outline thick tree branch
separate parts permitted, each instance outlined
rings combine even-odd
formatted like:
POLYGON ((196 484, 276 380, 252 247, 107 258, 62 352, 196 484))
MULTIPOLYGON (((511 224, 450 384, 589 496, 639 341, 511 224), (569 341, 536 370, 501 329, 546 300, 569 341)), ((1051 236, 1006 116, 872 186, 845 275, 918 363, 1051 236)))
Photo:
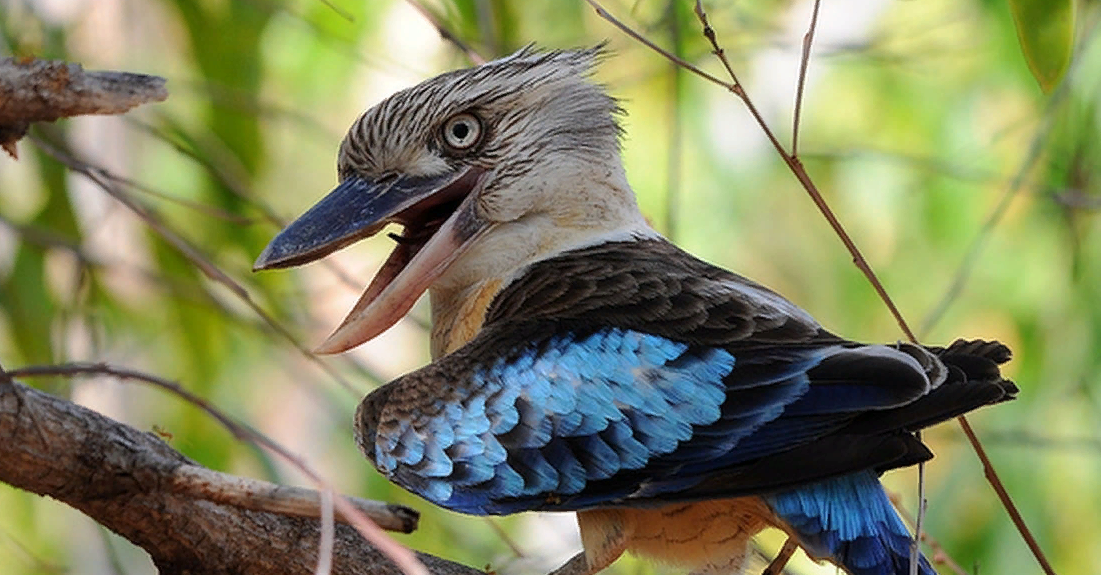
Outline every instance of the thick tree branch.
MULTIPOLYGON (((154 434, 141 432, 93 411, 10 380, 0 379, 0 481, 37 494, 53 497, 77 509, 147 551, 163 574, 311 574, 316 566, 320 524, 319 520, 250 510, 200 499, 192 490, 180 488, 180 476, 195 475, 197 464, 171 448, 154 434)), ((351 527, 337 524, 332 572, 357 575, 397 575, 401 572, 377 550, 365 543, 351 527)), ((443 575, 478 575, 480 571, 422 553, 418 557, 432 573, 443 575)))
POLYGON ((31 122, 56 120, 63 117, 92 114, 119 114, 142 103, 167 99, 164 78, 133 73, 106 71, 86 71, 78 64, 29 58, 21 59, 0 57, 0 146, 15 158, 16 154, 15 142, 25 134, 31 122))

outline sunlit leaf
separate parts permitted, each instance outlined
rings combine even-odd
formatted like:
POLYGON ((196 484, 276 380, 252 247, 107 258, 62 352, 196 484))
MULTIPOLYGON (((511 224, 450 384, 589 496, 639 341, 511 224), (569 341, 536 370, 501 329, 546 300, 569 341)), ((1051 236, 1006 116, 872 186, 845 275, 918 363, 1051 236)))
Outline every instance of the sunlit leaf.
POLYGON ((1033 75, 1045 92, 1049 92, 1061 80, 1069 65, 1073 48, 1075 12, 1073 0, 1009 0, 1023 54, 1033 75))

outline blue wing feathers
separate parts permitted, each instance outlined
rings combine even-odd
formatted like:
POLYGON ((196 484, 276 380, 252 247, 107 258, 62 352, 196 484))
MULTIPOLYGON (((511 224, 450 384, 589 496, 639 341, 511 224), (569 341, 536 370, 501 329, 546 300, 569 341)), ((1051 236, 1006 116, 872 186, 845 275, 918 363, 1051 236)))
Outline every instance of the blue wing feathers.
MULTIPOLYGON (((895 511, 873 472, 864 471, 811 484, 800 488, 766 496, 765 500, 777 515, 796 533, 805 549, 818 558, 830 558, 842 565, 853 575, 902 575, 908 573, 911 535, 895 511)), ((924 557, 920 557, 919 566, 921 575, 936 575, 924 557)))
MULTIPOLYGON (((719 347, 697 346, 627 329, 610 328, 582 334, 563 333, 537 340, 472 369, 461 402, 444 403, 417 420, 379 429, 375 438, 377 466, 416 492, 442 505, 472 513, 502 513, 546 506, 546 501, 568 496, 568 508, 612 503, 626 496, 671 497, 697 483, 707 472, 773 454, 838 428, 837 414, 897 403, 900 398, 879 381, 848 377, 860 373, 860 355, 840 346, 793 348, 745 348, 734 353, 719 347), (807 372, 820 373, 829 383, 819 389, 807 372), (854 355, 836 361, 836 355, 854 355)), ((877 355, 875 362, 890 361, 877 355)))
POLYGON ((475 391, 461 402, 443 405, 439 412, 389 433, 378 432, 375 457, 381 469, 400 476, 411 489, 440 504, 474 513, 495 512, 509 505, 494 502, 512 498, 539 498, 580 493, 589 483, 607 480, 620 472, 640 469, 693 438, 693 431, 718 421, 727 394, 723 380, 735 364, 734 356, 719 348, 693 348, 687 344, 628 330, 608 329, 580 337, 560 336, 475 371, 471 380, 475 391))
POLYGON ((627 420, 621 420, 611 425, 601 433, 607 444, 615 449, 619 457, 621 467, 630 471, 644 467, 650 458, 651 452, 635 435, 627 420))

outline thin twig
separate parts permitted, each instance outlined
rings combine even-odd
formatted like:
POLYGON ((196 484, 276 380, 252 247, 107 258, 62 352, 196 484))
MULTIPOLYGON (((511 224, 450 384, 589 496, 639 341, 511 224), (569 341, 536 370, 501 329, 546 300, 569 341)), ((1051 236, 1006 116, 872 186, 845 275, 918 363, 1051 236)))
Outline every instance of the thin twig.
POLYGON ((524 551, 502 527, 497 523, 497 519, 492 517, 486 517, 485 521, 495 533, 513 553, 518 558, 524 558, 528 556, 524 551))
POLYGON ((238 225, 251 225, 255 219, 234 214, 226 210, 221 209, 196 201, 183 198, 158 190, 129 178, 103 170, 101 173, 107 178, 141 192, 146 195, 152 197, 190 209, 200 214, 238 225))
MULTIPOLYGON (((860 251, 832 211, 807 173, 801 161, 787 152, 777 139, 740 84, 722 49, 716 41, 714 31, 709 22, 701 1, 696 1, 696 13, 703 26, 703 34, 711 43, 715 54, 726 68, 734 83, 727 83, 685 62, 684 67, 703 78, 726 88, 740 98, 783 160, 804 188, 852 256, 854 265, 862 272, 880 298, 888 308, 901 330, 911 342, 917 344, 918 340, 860 251)), ((1015 525, 1039 563, 1048 575, 1054 575, 1047 560, 1009 496, 996 472, 989 463, 981 444, 970 428, 965 416, 961 416, 956 419, 964 429, 969 441, 976 452, 984 462, 984 472, 1015 525)), ((656 45, 613 17, 595 0, 585 0, 596 10, 597 14, 624 32, 669 60, 679 63, 684 61, 656 45)))
MULTIPOLYGON (((917 571, 918 557, 922 556, 918 542, 922 541, 923 531, 925 527, 925 513, 928 502, 925 498, 925 462, 917 464, 917 519, 914 523, 914 537, 909 544, 909 575, 917 575, 917 571)), ((917 441, 922 441, 922 432, 918 431, 913 434, 917 441)))
POLYGON ((928 333, 943 316, 951 304, 962 291, 979 256, 994 228, 1001 222, 1013 200, 1024 187, 1027 175, 1039 159, 1050 123, 1038 131, 1031 143, 1025 160, 994 208, 982 225, 953 276, 948 288, 942 297, 927 315, 921 325, 921 333, 928 333))
POLYGON ((659 53, 669 60, 718 85, 732 91, 737 90, 738 88, 708 73, 662 48, 641 35, 615 18, 609 13, 595 0, 586 0, 599 16, 615 26, 627 35, 659 53))
MULTIPOLYGON (((248 185, 243 182, 244 177, 235 173, 242 171, 226 160, 227 154, 213 153, 201 154, 195 147, 196 143, 187 137, 187 144, 162 132, 160 128, 130 117, 129 122, 176 150, 186 157, 194 161, 229 192, 257 211, 264 220, 281 229, 287 225, 287 221, 279 217, 271 207, 251 193, 248 185)), ((331 258, 322 260, 321 265, 329 270, 344 284, 356 291, 363 289, 363 283, 342 268, 331 258)), ((170 117, 162 115, 162 121, 170 123, 177 132, 183 132, 183 128, 176 125, 170 117)))
MULTIPOLYGON (((318 519, 324 519, 324 499, 318 491, 276 484, 261 480, 234 476, 204 467, 188 465, 173 471, 170 486, 174 492, 196 498, 245 509, 318 519)), ((409 533, 415 529, 418 516, 415 511, 403 506, 357 498, 349 497, 349 501, 361 512, 385 530, 409 533)), ((347 523, 348 519, 339 514, 335 519, 347 523)))
MULTIPOLYGON (((669 108, 668 112, 670 121, 667 164, 667 182, 665 202, 665 232, 670 241, 675 241, 678 236, 681 178, 681 167, 683 156, 683 125, 681 109, 681 96, 683 81, 683 68, 673 63, 671 69, 669 108)), ((669 28, 674 49, 678 54, 682 51, 681 24, 679 16, 679 0, 670 0, 667 5, 669 28)))
MULTIPOLYGON (((31 366, 4 372, 0 379, 17 377, 106 375, 125 381, 141 381, 174 394, 208 414, 239 440, 251 442, 264 448, 282 458, 306 476, 320 489, 335 492, 331 483, 316 472, 300 458, 263 434, 242 423, 236 421, 204 399, 185 389, 177 383, 161 377, 134 370, 114 367, 103 363, 73 363, 50 366, 31 366)), ((344 497, 339 495, 334 498, 335 507, 367 541, 392 560, 408 575, 428 575, 427 570, 411 552, 388 536, 372 521, 344 497)))
POLYGON ((286 340, 311 362, 318 366, 356 398, 362 395, 347 380, 304 345, 284 326, 259 306, 244 287, 226 274, 189 242, 169 228, 155 211, 143 205, 103 175, 104 170, 82 161, 32 135, 31 139, 46 153, 71 169, 85 176, 111 196, 129 209, 211 280, 227 288, 251 309, 271 328, 286 340))
POLYGON ((330 9, 340 17, 350 23, 354 23, 356 18, 348 11, 338 6, 329 0, 318 0, 324 5, 330 9))
POLYGON ((714 53, 720 60, 738 89, 731 89, 743 102, 772 145, 809 195, 853 258, 853 262, 871 284, 879 297, 886 304, 899 327, 910 341, 916 342, 916 338, 907 323, 857 246, 833 212, 809 176, 800 160, 789 153, 779 141, 740 84, 735 73, 717 39, 701 1, 697 0, 695 12, 703 27, 703 33, 712 45, 714 53))
POLYGON ((968 421, 965 417, 959 416, 957 420, 975 451, 983 467, 984 474, 1002 501, 1011 518, 1044 572, 1048 575, 1056 575, 1054 570, 1014 504, 999 478, 982 445, 979 441, 968 421))
MULTIPOLYGON (((6 530, 0 529, 0 541, 6 541, 16 550, 18 554, 22 555, 26 562, 32 566, 34 571, 45 573, 64 574, 71 573, 71 567, 67 567, 49 562, 45 559, 38 556, 34 552, 6 530)), ((2 377, 0 377, 0 384, 4 383, 2 377)))
POLYGON ((437 16, 416 0, 407 0, 407 2, 433 26, 442 39, 453 44, 468 57, 473 64, 480 65, 487 63, 486 59, 470 46, 464 42, 443 23, 437 16))
POLYGON ((817 24, 820 5, 820 0, 815 0, 810 24, 803 39, 802 50, 793 118, 793 130, 791 152, 792 157, 798 157, 798 140, 799 136, 802 106, 807 70, 809 65, 811 49, 817 24))
MULTIPOLYGON (((962 568, 944 549, 938 540, 927 533, 922 533, 920 537, 920 541, 926 544, 932 552, 930 559, 934 564, 947 566, 955 575, 970 575, 967 571, 962 568)), ((912 524, 916 524, 915 518, 910 515, 904 506, 900 504, 898 495, 894 493, 888 493, 888 496, 895 505, 896 509, 906 522, 912 524)))
POLYGON ((793 555, 798 546, 794 539, 789 537, 784 544, 771 563, 764 570, 761 575, 779 575, 784 572, 785 567, 787 563, 793 555))
MULTIPOLYGON (((972 268, 988 237, 1002 220, 1014 198, 1027 185, 1038 187, 1043 186, 1043 182, 1028 182, 1027 177, 1041 156, 1043 149, 1054 123, 1052 109, 1062 104, 1071 95, 1071 87, 1075 84, 1070 81, 1076 74, 1082 59, 1074 59, 1066 75, 1067 81, 1061 82, 1049 99, 1045 111, 1044 120, 1033 136, 1027 153, 1020 167, 1000 200, 983 224, 968 250, 945 294, 925 319, 921 326, 921 333, 927 333, 941 319, 949 306, 962 291, 968 279, 972 268)), ((1090 26, 1083 37, 1092 37, 1100 21, 1090 26)))

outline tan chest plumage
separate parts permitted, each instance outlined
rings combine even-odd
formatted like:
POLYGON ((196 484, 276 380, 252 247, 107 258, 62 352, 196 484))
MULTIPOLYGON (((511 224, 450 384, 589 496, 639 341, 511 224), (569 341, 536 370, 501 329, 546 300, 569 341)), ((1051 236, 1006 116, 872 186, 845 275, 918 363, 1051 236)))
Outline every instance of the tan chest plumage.
POLYGON ((434 316, 431 343, 432 357, 438 358, 451 352, 470 341, 482 327, 487 309, 495 297, 501 290, 503 281, 499 279, 487 279, 471 289, 467 297, 457 299, 449 313, 441 313, 434 316))
POLYGON ((777 523, 772 511, 757 497, 737 498, 678 504, 646 509, 598 509, 578 512, 578 520, 589 573, 603 569, 626 551, 672 566, 688 569, 695 573, 741 573, 750 539, 760 531, 777 523))

